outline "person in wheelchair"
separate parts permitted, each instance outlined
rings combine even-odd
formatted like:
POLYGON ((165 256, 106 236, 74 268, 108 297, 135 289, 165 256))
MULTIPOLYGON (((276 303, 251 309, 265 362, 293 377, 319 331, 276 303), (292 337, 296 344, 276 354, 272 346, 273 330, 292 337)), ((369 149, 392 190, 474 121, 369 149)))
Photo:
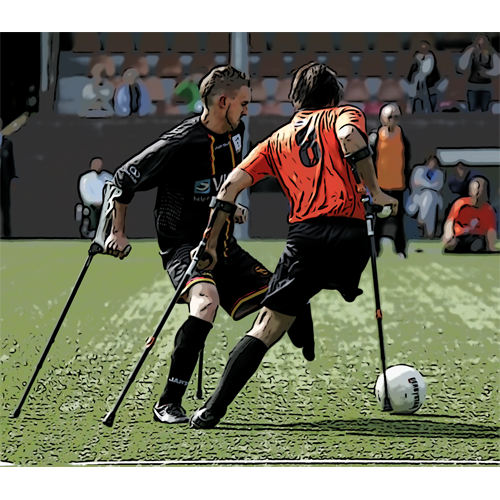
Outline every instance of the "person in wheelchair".
POLYGON ((98 224, 103 201, 103 190, 105 182, 113 180, 113 174, 103 169, 103 160, 99 157, 95 157, 90 162, 90 170, 84 173, 79 177, 78 184, 79 195, 82 202, 76 205, 75 210, 76 210, 75 217, 80 224, 80 233, 83 238, 94 239, 96 229, 98 224))

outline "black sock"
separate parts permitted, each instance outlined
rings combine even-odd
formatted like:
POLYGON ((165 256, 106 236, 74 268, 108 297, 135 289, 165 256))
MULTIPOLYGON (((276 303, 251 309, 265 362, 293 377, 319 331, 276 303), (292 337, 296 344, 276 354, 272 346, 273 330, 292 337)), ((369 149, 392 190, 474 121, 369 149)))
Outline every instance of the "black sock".
POLYGON ((172 362, 167 380, 166 386, 159 400, 160 405, 171 403, 180 404, 185 393, 190 379, 198 361, 200 351, 203 349, 205 341, 213 325, 206 321, 190 315, 176 334, 174 350, 171 357, 172 362))
POLYGON ((228 362, 216 390, 210 398, 205 406, 210 410, 216 418, 221 418, 225 415, 227 408, 235 398, 258 368, 268 349, 264 342, 256 337, 245 335, 230 353, 228 362))

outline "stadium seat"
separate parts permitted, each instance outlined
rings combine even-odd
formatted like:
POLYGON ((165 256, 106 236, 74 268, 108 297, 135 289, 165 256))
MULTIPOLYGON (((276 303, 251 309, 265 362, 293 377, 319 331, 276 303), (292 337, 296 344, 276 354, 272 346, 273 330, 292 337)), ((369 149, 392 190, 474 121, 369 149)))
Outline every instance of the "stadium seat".
POLYGON ((298 53, 293 55, 293 61, 287 65, 289 69, 288 74, 293 74, 301 67, 308 63, 316 61, 316 54, 312 53, 298 53))
POLYGON ((280 103, 273 101, 262 102, 262 106, 260 114, 265 115, 276 115, 280 116, 281 114, 281 107, 280 103))
POLYGON ((365 84, 370 96, 370 99, 375 99, 378 94, 382 81, 382 79, 380 78, 370 77, 365 79, 365 84))
POLYGON ((216 64, 215 57, 214 53, 202 52, 200 53, 193 54, 193 59, 190 66, 190 71, 193 73, 200 73, 205 76, 216 64))
POLYGON ((110 77, 114 76, 116 73, 116 68, 115 63, 112 56, 108 54, 104 54, 96 54, 92 56, 88 69, 88 74, 90 77, 92 68, 97 64, 100 63, 104 65, 105 71, 107 76, 110 77))
POLYGON ((172 49, 176 52, 185 53, 194 53, 200 51, 200 46, 198 38, 198 34, 194 32, 179 32, 174 34, 173 41, 173 45, 172 49))
POLYGON ((454 78, 450 78, 448 86, 445 93, 447 99, 453 101, 467 101, 467 77, 460 75, 454 78))
POLYGON ((410 53, 401 52, 396 55, 396 61, 394 67, 394 76, 398 78, 407 78, 413 61, 413 57, 410 53))
POLYGON ((382 82, 377 96, 380 101, 391 102, 395 101, 398 102, 404 99, 405 97, 403 90, 399 82, 399 79, 389 78, 385 78, 382 82))
POLYGON ((445 32, 443 39, 443 44, 446 49, 451 49, 456 51, 460 51, 462 50, 472 43, 472 39, 469 33, 457 32, 445 32))
POLYGON ((174 78, 179 76, 183 73, 183 69, 178 55, 174 54, 163 54, 160 58, 158 62, 157 69, 157 76, 162 77, 172 77, 174 78))
POLYGON ((149 64, 146 58, 143 54, 133 53, 128 53, 125 57, 122 67, 122 73, 129 68, 134 68, 138 70, 140 76, 147 76, 149 73, 149 64))
POLYGON ((275 101, 276 99, 276 92, 279 84, 279 80, 276 78, 264 78, 263 81, 263 85, 266 92, 266 100, 271 101, 275 101))
POLYGON ((360 70, 359 74, 363 77, 385 77, 387 74, 387 67, 385 58, 384 54, 377 52, 368 53, 362 54, 361 58, 360 70))
POLYGON ((230 45, 230 32, 213 32, 208 34, 207 42, 204 48, 207 52, 220 53, 228 53, 230 45))
POLYGON ((268 51, 268 46, 266 34, 261 32, 251 32, 249 35, 249 53, 260 53, 268 51))
POLYGON ((298 37, 296 33, 286 32, 277 32, 274 37, 271 44, 272 50, 283 53, 294 53, 300 51, 300 46, 298 37))
POLYGON ((331 53, 328 58, 327 65, 334 70, 339 77, 351 77, 353 73, 351 60, 350 55, 342 52, 340 53, 331 53))
POLYGON ((167 51, 167 45, 164 33, 148 32, 144 32, 140 40, 139 50, 145 53, 163 53, 167 51))
POLYGON ((360 32, 351 32, 349 33, 343 33, 341 40, 341 50, 344 52, 364 52, 368 50, 368 45, 366 37, 364 33, 360 32))
POLYGON ((375 45, 375 49, 379 52, 398 52, 402 50, 402 43, 400 37, 398 33, 390 32, 383 33, 379 33, 376 39, 375 45))
POLYGON ((261 54, 260 59, 258 66, 258 73, 257 73, 259 77, 278 78, 285 76, 285 71, 283 57, 280 53, 274 52, 270 52, 261 54))
POLYGON ((306 49, 308 52, 323 53, 328 53, 333 51, 334 49, 333 39, 331 33, 323 32, 314 32, 310 33, 306 43, 306 49))
POLYGON ((158 77, 153 76, 148 78, 143 79, 143 82, 147 89, 149 93, 150 98, 152 102, 157 102, 165 100, 165 92, 163 87, 162 82, 158 77))
POLYGON ((291 86, 292 78, 287 78, 279 80, 278 87, 277 86, 275 97, 276 101, 281 102, 288 102, 289 100, 289 95, 291 86))
POLYGON ((160 80, 163 88, 163 92, 165 97, 165 101, 169 103, 171 102, 175 87, 177 84, 177 80, 174 78, 161 78, 160 80))
POLYGON ((259 79, 252 79, 252 101, 255 102, 261 102, 265 101, 267 97, 267 93, 263 83, 263 79, 257 78, 259 79))
POLYGON ((444 50, 435 54, 437 62, 437 66, 439 70, 441 77, 448 77, 455 78, 458 74, 456 68, 456 63, 453 52, 448 50, 444 50))
POLYGON ((107 34, 107 38, 105 44, 105 51, 112 53, 127 53, 135 50, 135 48, 133 39, 131 33, 117 32, 111 32, 107 34))
POLYGON ((101 44, 99 34, 95 32, 75 32, 74 35, 73 47, 72 52, 77 53, 88 53, 99 52, 101 49, 101 44))
POLYGON ((344 95, 344 99, 349 102, 364 102, 369 100, 370 96, 366 84, 364 80, 359 78, 353 78, 348 80, 344 95))

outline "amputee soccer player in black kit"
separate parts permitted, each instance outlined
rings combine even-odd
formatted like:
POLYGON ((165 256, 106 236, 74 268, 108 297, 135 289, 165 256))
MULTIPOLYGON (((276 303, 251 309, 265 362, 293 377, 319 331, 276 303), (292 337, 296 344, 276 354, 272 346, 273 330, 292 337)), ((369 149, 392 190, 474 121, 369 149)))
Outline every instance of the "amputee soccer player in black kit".
MULTIPOLYGON (((106 252, 122 259, 128 241, 124 231, 127 207, 136 192, 158 188, 154 216, 163 265, 175 288, 179 285, 191 261, 190 253, 200 242, 210 214, 210 202, 234 167, 241 161, 244 135, 244 124, 240 119, 247 114, 247 106, 251 98, 250 82, 244 74, 229 66, 215 67, 200 83, 200 94, 204 104, 203 114, 185 120, 115 171, 114 182, 124 193, 115 200, 112 230, 105 244, 106 252)), ((217 246, 219 265, 211 272, 195 271, 178 301, 189 305, 189 316, 176 334, 169 373, 166 386, 153 410, 155 420, 170 424, 187 423, 188 419, 181 403, 204 343, 213 325, 219 303, 234 320, 239 320, 258 310, 272 274, 260 263, 240 247, 233 236, 233 222, 243 223, 246 219, 246 207, 239 206, 232 221, 229 217, 223 227, 224 237, 217 246)), ((300 313, 301 322, 300 335, 289 332, 292 342, 298 347, 303 347, 306 359, 314 359, 314 342, 310 305, 305 301, 300 313)))
POLYGON ((361 275, 370 259, 370 242, 366 227, 364 208, 355 178, 345 157, 356 152, 355 161, 363 182, 372 195, 373 205, 391 206, 391 213, 397 213, 398 201, 383 193, 379 187, 369 149, 364 114, 355 106, 338 106, 343 94, 334 70, 318 63, 309 63, 298 70, 292 82, 290 98, 297 111, 289 123, 279 129, 255 148, 227 179, 217 196, 216 215, 205 250, 214 260, 199 262, 198 266, 208 270, 218 263, 216 249, 225 218, 239 193, 269 175, 277 178, 290 203, 290 228, 286 245, 263 301, 263 307, 250 331, 241 339, 232 352, 217 388, 204 406, 193 414, 190 420, 191 427, 207 429, 215 427, 226 413, 228 407, 258 368, 266 353, 294 323, 297 308, 322 290, 338 290, 347 302, 353 302, 362 292, 358 287, 361 275))

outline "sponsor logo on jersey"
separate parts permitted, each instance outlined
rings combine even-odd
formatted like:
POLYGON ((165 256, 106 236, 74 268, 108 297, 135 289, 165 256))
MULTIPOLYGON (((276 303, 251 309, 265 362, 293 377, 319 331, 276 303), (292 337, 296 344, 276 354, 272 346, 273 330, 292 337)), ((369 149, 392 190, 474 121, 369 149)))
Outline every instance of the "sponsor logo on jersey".
POLYGON ((242 141, 241 136, 240 134, 236 134, 232 139, 234 145, 237 153, 238 153, 241 151, 242 147, 242 141))
POLYGON ((210 193, 210 187, 211 187, 210 183, 210 179, 206 179, 202 180, 199 180, 195 182, 194 188, 194 192, 198 194, 206 194, 210 193))
POLYGON ((224 143, 215 147, 214 150, 217 150, 223 147, 225 147, 229 146, 229 142, 225 143, 224 143))
POLYGON ((257 265, 254 269, 255 272, 258 273, 259 273, 265 276, 269 274, 269 271, 263 267, 259 265, 257 265))

